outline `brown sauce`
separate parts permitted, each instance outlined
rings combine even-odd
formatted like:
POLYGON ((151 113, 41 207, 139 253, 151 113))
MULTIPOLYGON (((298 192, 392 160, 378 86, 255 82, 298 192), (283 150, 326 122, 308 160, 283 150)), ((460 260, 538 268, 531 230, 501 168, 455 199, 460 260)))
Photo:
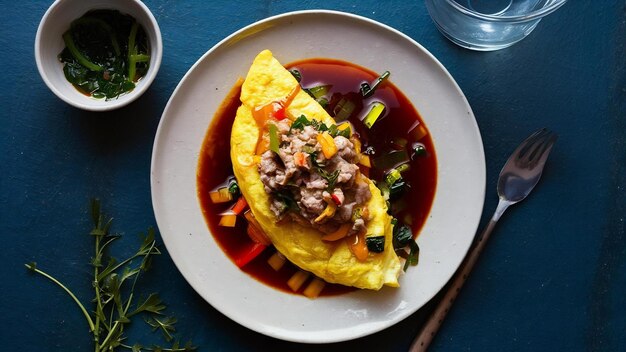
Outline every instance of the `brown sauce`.
MULTIPOLYGON (((204 216, 213 236, 228 257, 234 261, 251 242, 246 232, 246 223, 243 217, 238 218, 235 228, 218 226, 220 218, 219 214, 230 207, 231 203, 213 204, 208 193, 217 187, 233 174, 230 156, 230 134, 236 111, 240 104, 239 97, 242 82, 238 82, 221 105, 213 119, 206 134, 200 155, 197 176, 198 196, 204 216)), ((386 82, 378 88, 373 96, 362 101, 363 110, 352 115, 349 120, 363 143, 363 149, 370 146, 376 151, 375 158, 390 150, 393 138, 407 138, 409 144, 415 142, 409 136, 409 130, 417 123, 424 124, 420 116, 405 96, 390 82, 386 82), (369 130, 360 120, 367 112, 369 104, 374 101, 381 101, 387 106, 387 113, 369 130)), ((393 201, 394 217, 401 219, 411 219, 410 225, 416 237, 429 215, 436 188, 437 170, 435 152, 430 134, 419 140, 426 150, 426 155, 413 158, 410 162, 410 169, 402 174, 404 179, 411 185, 399 199, 393 201)), ((302 75, 301 86, 305 88, 326 84, 332 84, 328 97, 336 93, 343 94, 357 93, 362 82, 371 82, 378 78, 377 74, 364 68, 343 61, 324 59, 308 59, 287 65, 287 69, 297 69, 302 75)), ((267 250, 241 269, 261 282, 283 291, 293 293, 287 285, 287 280, 298 270, 294 265, 288 264, 278 271, 274 271, 267 263, 267 259, 276 251, 272 248, 267 250)), ((328 283, 320 295, 336 295, 353 290, 353 288, 328 283)), ((384 179, 384 171, 371 168, 370 178, 377 181, 384 179)))

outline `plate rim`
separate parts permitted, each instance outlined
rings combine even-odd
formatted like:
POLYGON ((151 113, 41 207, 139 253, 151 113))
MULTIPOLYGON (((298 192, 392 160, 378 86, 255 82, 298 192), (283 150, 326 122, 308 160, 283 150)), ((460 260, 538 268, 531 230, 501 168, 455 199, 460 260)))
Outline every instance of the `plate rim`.
MULTIPOLYGON (((415 46, 435 64, 445 76, 463 102, 471 120, 472 128, 471 132, 478 141, 477 145, 480 150, 478 159, 481 184, 479 192, 481 196, 479 202, 479 215, 476 219, 472 219, 472 229, 475 237, 484 207, 486 190, 486 165, 483 142, 478 123, 469 102, 457 82, 439 60, 423 46, 411 37, 388 25, 363 16, 348 12, 324 9, 311 9, 286 12, 267 17, 249 24, 235 31, 215 44, 200 57, 186 72, 180 80, 170 96, 161 116, 155 135, 152 149, 150 173, 151 199, 153 210, 157 224, 160 228, 159 223, 157 204, 155 200, 155 162, 157 158, 158 143, 163 132, 163 125, 175 97, 184 84, 199 65, 214 52, 226 45, 236 43, 238 36, 264 24, 290 17, 305 15, 320 14, 342 17, 352 20, 365 22, 400 37, 415 46)), ((316 338, 305 338, 301 336, 292 336, 263 328, 264 324, 251 324, 249 320, 240 319, 232 315, 220 306, 208 301, 197 287, 198 285, 194 280, 190 280, 181 267, 179 261, 170 255, 171 260, 185 280, 199 296, 215 309, 240 325, 249 329, 265 335, 287 341, 316 344, 321 343, 329 343, 346 341, 373 334, 393 326, 414 314, 435 297, 453 276, 465 257, 473 241, 470 241, 452 272, 421 306, 411 310, 398 319, 389 324, 379 326, 344 337, 316 338)), ((161 236, 165 247, 168 247, 165 237, 161 236)), ((436 192, 440 191, 438 186, 436 192)))

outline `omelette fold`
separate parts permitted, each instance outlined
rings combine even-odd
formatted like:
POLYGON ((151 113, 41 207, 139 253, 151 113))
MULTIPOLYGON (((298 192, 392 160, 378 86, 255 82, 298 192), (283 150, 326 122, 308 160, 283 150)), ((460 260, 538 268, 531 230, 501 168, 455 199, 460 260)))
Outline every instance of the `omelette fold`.
POLYGON ((364 260, 357 259, 344 240, 331 242, 322 240, 323 232, 319 229, 287 217, 282 219, 272 207, 272 200, 262 179, 259 169, 260 157, 257 153, 257 145, 263 132, 253 116, 254 110, 277 101, 283 101, 291 94, 289 105, 285 106, 286 121, 292 122, 302 115, 310 121, 315 120, 330 125, 336 124, 333 118, 308 94, 299 88, 299 83, 288 70, 277 61, 269 50, 264 50, 255 58, 242 86, 240 98, 242 104, 238 109, 232 128, 230 152, 234 173, 242 193, 259 224, 277 250, 291 262, 302 269, 310 272, 328 282, 368 289, 378 290, 384 285, 395 287, 399 286, 398 279, 401 269, 400 261, 393 249, 391 216, 387 214, 386 202, 373 182, 364 176, 360 176, 359 180, 368 187, 371 195, 366 203, 369 214, 365 227, 367 232, 384 236, 384 250, 379 253, 370 252, 364 260))

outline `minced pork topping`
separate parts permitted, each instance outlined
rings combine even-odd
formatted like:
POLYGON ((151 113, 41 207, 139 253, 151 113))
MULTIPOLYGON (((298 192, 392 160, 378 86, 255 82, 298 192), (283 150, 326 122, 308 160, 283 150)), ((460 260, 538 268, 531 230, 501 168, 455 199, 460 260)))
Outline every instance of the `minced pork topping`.
POLYGON ((358 155, 348 130, 340 130, 334 125, 329 127, 314 120, 309 121, 302 115, 292 123, 287 119, 276 122, 279 145, 277 152, 270 150, 263 153, 259 165, 259 171, 265 190, 270 196, 271 209, 279 219, 289 216, 294 220, 318 229, 325 233, 335 232, 342 224, 352 223, 351 234, 365 229, 365 219, 367 219, 367 208, 363 206, 371 197, 369 186, 361 177, 357 163, 358 155))

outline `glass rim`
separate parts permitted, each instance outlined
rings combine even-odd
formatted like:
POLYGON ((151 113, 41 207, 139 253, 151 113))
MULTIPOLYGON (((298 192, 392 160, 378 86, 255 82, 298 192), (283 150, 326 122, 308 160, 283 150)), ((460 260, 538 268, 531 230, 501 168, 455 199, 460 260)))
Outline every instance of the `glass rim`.
POLYGON ((523 15, 513 16, 504 16, 484 14, 478 13, 459 4, 454 0, 444 0, 450 5, 460 12, 468 16, 487 21, 496 22, 524 22, 539 19, 553 12, 567 2, 567 0, 556 0, 549 5, 523 15))

